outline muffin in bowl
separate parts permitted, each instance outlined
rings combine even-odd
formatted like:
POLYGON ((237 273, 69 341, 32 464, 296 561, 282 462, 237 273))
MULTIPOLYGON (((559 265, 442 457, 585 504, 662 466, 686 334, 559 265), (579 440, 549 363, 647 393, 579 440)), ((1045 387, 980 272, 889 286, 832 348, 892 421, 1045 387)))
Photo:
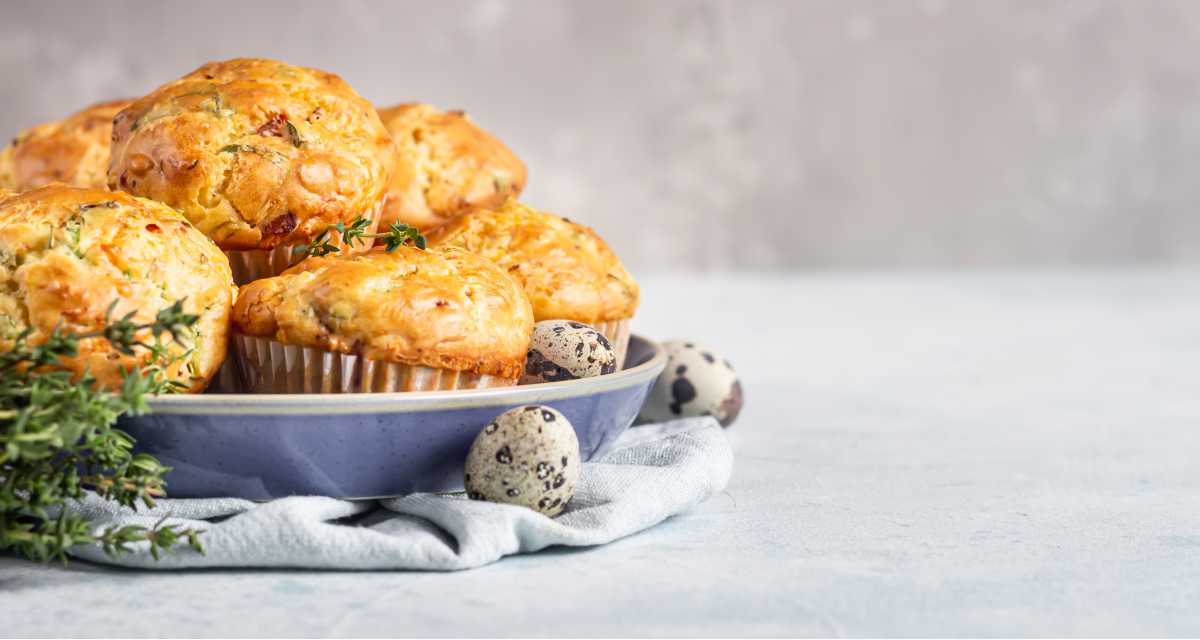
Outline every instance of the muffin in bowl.
POLYGON ((499 140, 480 128, 462 111, 441 111, 428 104, 406 103, 379 110, 380 117, 394 139, 397 161, 388 189, 388 198, 383 210, 382 224, 399 222, 425 230, 444 223, 472 209, 497 206, 510 197, 517 197, 525 185, 527 173, 522 161, 499 140))
POLYGON ((607 338, 616 352, 618 364, 623 362, 630 335, 630 322, 639 304, 639 287, 612 251, 592 229, 555 215, 538 211, 510 199, 498 208, 469 213, 426 234, 431 247, 457 246, 492 260, 522 285, 531 302, 536 321, 555 319, 572 320, 592 325, 607 338))
MULTIPOLYGON (((170 343, 168 377, 194 393, 203 390, 225 359, 230 315, 235 291, 227 259, 217 247, 176 212, 163 204, 120 193, 55 184, 8 197, 0 196, 0 352, 12 349, 17 337, 29 330, 28 343, 41 344, 58 328, 76 334, 100 331, 109 318, 122 318, 132 311, 134 323, 151 323, 159 311, 181 300, 185 312, 200 316, 188 343, 170 343)), ((149 354, 140 350, 135 356, 118 352, 103 336, 81 340, 76 357, 62 361, 66 369, 80 374, 88 369, 101 387, 118 388, 123 382, 122 368, 128 371, 145 362, 149 354)))
MULTIPOLYGON (((177 209, 229 254, 238 284, 279 273, 300 258, 293 248, 306 243, 332 225, 365 216, 376 223, 395 160, 392 141, 372 105, 335 74, 264 59, 235 59, 207 64, 139 99, 114 118, 111 162, 107 174, 109 187, 157 200, 177 209)), ((350 252, 366 250, 362 245, 349 248, 350 252)))
POLYGON ((20 192, 58 182, 81 187, 104 189, 107 184, 107 168, 109 163, 113 117, 132 102, 128 98, 91 105, 61 120, 42 124, 22 131, 0 152, 0 187, 20 192))
POLYGON ((403 245, 390 252, 377 248, 365 254, 340 257, 311 257, 275 277, 255 281, 242 288, 233 312, 234 343, 245 389, 257 393, 331 393, 444 390, 514 385, 519 380, 532 333, 533 313, 521 286, 490 261, 453 247, 427 251, 403 245))

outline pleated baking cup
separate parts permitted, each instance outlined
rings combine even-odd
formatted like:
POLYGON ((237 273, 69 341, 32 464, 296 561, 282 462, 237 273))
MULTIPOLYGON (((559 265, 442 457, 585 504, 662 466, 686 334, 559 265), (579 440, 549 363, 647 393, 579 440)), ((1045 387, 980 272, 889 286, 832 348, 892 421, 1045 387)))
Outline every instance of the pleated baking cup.
POLYGON ((241 387, 237 368, 236 359, 233 353, 234 347, 231 340, 227 356, 208 386, 207 391, 214 393, 236 393, 240 391, 241 387))
MULTIPOLYGON (((304 253, 297 253, 295 249, 306 246, 302 244, 291 244, 268 249, 228 250, 224 251, 230 262, 235 284, 242 285, 263 278, 275 276, 307 257, 304 253)), ((328 242, 340 250, 350 255, 366 252, 373 246, 374 241, 368 238, 355 242, 348 250, 344 247, 340 236, 331 231, 327 238, 328 242)), ((375 233, 379 223, 378 206, 371 215, 371 222, 366 233, 375 233)))
POLYGON ((607 338, 615 353, 618 365, 623 368, 631 333, 631 318, 612 321, 591 323, 593 327, 607 338))
POLYGON ((234 339, 234 351, 243 391, 250 393, 358 393, 478 389, 516 385, 516 379, 445 369, 373 360, 356 355, 331 352, 320 349, 284 344, 272 339, 238 334, 234 339))

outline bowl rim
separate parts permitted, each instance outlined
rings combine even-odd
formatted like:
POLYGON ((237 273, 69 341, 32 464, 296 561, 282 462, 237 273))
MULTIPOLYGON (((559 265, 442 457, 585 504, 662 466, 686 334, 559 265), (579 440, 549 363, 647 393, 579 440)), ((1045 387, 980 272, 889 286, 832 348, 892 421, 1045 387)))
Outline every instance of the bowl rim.
POLYGON ((220 393, 163 395, 147 399, 152 414, 249 415, 253 414, 294 415, 307 415, 460 409, 505 404, 542 402, 591 395, 635 386, 657 377, 665 366, 667 358, 664 348, 658 343, 638 335, 632 335, 630 340, 644 343, 651 351, 650 358, 636 366, 606 375, 573 380, 496 388, 409 392, 287 394, 220 393))

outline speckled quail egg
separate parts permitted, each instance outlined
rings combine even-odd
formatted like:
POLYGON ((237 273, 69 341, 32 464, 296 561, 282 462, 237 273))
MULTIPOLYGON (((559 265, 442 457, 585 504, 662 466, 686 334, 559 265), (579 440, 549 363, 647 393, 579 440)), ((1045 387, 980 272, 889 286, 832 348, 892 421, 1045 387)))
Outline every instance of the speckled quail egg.
POLYGON ((615 353, 606 337, 590 326, 579 322, 564 320, 545 320, 535 324, 532 338, 520 384, 532 384, 584 378, 612 373, 617 367, 615 353))
POLYGON ((731 426, 743 406, 743 392, 736 373, 730 363, 711 350, 690 342, 673 341, 662 343, 669 360, 656 382, 641 411, 641 419, 650 423, 684 417, 710 415, 714 417, 725 427, 731 426))
POLYGON ((580 449, 574 429, 566 418, 554 408, 538 405, 514 408, 500 415, 480 432, 471 446, 465 465, 465 486, 469 498, 524 506, 551 517, 561 513, 573 495, 581 467, 580 449))

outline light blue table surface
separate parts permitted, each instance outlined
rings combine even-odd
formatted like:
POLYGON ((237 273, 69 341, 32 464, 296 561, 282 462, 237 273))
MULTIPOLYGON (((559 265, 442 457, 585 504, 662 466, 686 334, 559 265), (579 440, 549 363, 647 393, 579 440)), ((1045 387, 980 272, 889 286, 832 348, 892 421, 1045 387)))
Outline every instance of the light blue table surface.
POLYGON ((1200 271, 1111 270, 1022 272, 643 276, 644 303, 634 330, 655 338, 688 337, 725 353, 743 374, 748 407, 734 430, 737 461, 729 490, 691 513, 601 549, 541 553, 458 574, 223 571, 156 574, 111 570, 83 563, 45 568, 0 555, 0 634, 57 635, 807 635, 1143 635, 1200 634, 1200 271))

